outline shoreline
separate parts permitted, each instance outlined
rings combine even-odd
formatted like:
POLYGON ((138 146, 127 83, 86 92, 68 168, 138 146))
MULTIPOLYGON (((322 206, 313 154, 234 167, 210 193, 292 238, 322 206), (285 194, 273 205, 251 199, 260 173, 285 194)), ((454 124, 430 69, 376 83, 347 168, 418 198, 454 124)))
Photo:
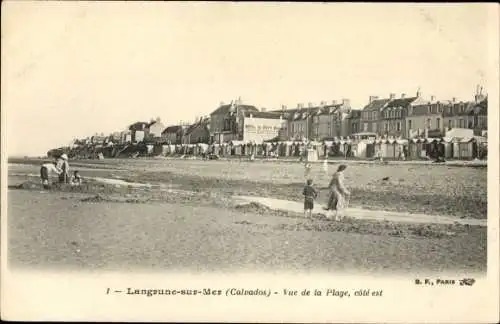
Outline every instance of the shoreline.
MULTIPOLYGON (((441 163, 437 163, 431 160, 395 160, 387 159, 383 161, 362 159, 337 159, 335 158, 321 159, 320 158, 316 161, 309 161, 309 163, 318 164, 322 164, 326 161, 329 165, 334 164, 361 165, 361 164, 378 165, 404 165, 413 166, 418 165, 435 166, 458 167, 487 168, 488 164, 487 160, 448 160, 441 163)), ((200 157, 194 156, 180 157, 182 156, 157 156, 155 157, 119 158, 106 158, 101 160, 95 159, 80 159, 70 160, 71 164, 86 165, 95 165, 101 167, 108 162, 115 163, 131 161, 207 161, 200 157)), ((216 160, 207 160, 213 162, 229 162, 236 161, 254 163, 296 164, 305 163, 298 158, 269 158, 257 157, 252 161, 246 156, 233 156, 231 157, 220 157, 216 160)), ((25 164, 31 164, 35 165, 47 160, 51 160, 51 158, 30 158, 8 157, 8 165, 25 164)))

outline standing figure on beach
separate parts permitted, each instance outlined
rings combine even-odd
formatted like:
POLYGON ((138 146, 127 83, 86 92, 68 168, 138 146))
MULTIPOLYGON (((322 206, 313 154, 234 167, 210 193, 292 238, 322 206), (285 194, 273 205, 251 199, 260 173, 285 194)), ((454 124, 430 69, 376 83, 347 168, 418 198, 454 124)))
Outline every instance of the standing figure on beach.
POLYGON ((328 171, 328 163, 326 159, 325 159, 323 163, 323 170, 326 174, 328 171))
POLYGON ((63 172, 62 169, 57 167, 57 162, 54 162, 50 163, 45 163, 41 166, 40 171, 40 175, 43 189, 50 189, 50 174, 53 173, 59 175, 63 172))
POLYGON ((312 179, 308 179, 306 183, 306 185, 303 190, 304 200, 304 215, 307 219, 309 213, 309 217, 312 217, 312 211, 314 208, 314 201, 317 197, 318 196, 318 192, 316 190, 312 185, 313 183, 312 179))
POLYGON ((350 192, 346 188, 344 184, 344 175, 343 171, 348 167, 345 165, 340 165, 337 170, 333 175, 329 185, 330 195, 327 206, 325 210, 335 210, 335 219, 342 217, 344 208, 347 207, 347 202, 350 196, 350 192))
POLYGON ((59 182, 62 183, 68 183, 70 182, 69 169, 68 157, 66 154, 62 154, 57 160, 56 165, 57 168, 62 171, 59 175, 59 182))
POLYGON ((305 177, 306 179, 309 178, 310 172, 311 174, 312 165, 308 162, 306 162, 305 165, 305 177))

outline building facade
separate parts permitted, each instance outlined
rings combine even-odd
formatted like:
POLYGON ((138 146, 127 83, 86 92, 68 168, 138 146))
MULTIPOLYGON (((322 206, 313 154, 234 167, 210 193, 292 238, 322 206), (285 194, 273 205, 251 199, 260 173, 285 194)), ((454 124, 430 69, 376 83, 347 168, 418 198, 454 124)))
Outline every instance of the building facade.
POLYGON ((348 99, 343 99, 342 103, 338 104, 334 100, 331 105, 322 105, 318 107, 312 112, 313 123, 311 139, 322 140, 326 138, 337 137, 345 137, 350 134, 349 119, 349 115, 351 111, 350 103, 348 99))
POLYGON ((390 94, 390 98, 379 99, 378 96, 369 96, 369 102, 362 110, 361 115, 360 126, 361 128, 359 132, 370 133, 375 133, 381 135, 380 126, 382 118, 382 112, 387 106, 391 101, 395 99, 395 94, 390 94))
POLYGON ((283 106, 281 111, 274 111, 276 113, 281 112, 283 117, 287 122, 287 126, 283 128, 282 137, 292 141, 311 140, 315 140, 319 141, 325 138, 337 136, 348 136, 350 131, 349 122, 349 117, 351 108, 349 99, 343 99, 341 104, 334 100, 329 105, 325 102, 321 102, 319 106, 315 106, 311 102, 306 109, 303 104, 299 103, 295 109, 287 109, 283 106))
POLYGON ((182 139, 182 144, 198 144, 200 143, 209 144, 210 138, 210 133, 209 129, 210 125, 210 120, 207 118, 202 118, 187 128, 182 139))
POLYGON ((242 125, 243 129, 242 130, 243 133, 242 140, 248 142, 259 144, 265 141, 276 139, 279 140, 287 126, 287 120, 283 118, 282 113, 264 112, 258 112, 248 111, 244 113, 244 117, 242 125))
POLYGON ((434 96, 431 96, 430 101, 420 97, 413 101, 408 109, 406 120, 406 138, 425 137, 442 137, 445 133, 445 123, 443 117, 444 108, 449 105, 449 101, 436 101, 434 96))
POLYGON ((243 136, 243 121, 245 112, 256 112, 260 111, 254 106, 241 104, 241 100, 239 100, 230 104, 221 104, 217 109, 210 114, 210 124, 211 142, 220 144, 229 142, 235 140, 242 140, 243 136))
POLYGON ((149 132, 149 138, 154 140, 155 139, 159 139, 162 137, 162 133, 165 129, 166 128, 164 124, 162 123, 160 118, 158 118, 155 120, 150 122, 148 126, 149 132))
POLYGON ((182 140, 187 126, 183 125, 176 125, 174 126, 170 126, 165 129, 162 133, 162 140, 170 144, 176 145, 178 144, 182 144, 182 140))
POLYGON ((407 137, 406 124, 406 119, 407 115, 412 103, 416 100, 422 96, 418 91, 417 96, 407 98, 405 94, 402 94, 400 98, 391 100, 381 111, 380 118, 378 134, 386 137, 405 138, 407 137))
POLYGON ((145 139, 148 134, 149 130, 149 123, 143 122, 137 122, 129 126, 129 129, 131 133, 131 141, 135 143, 141 142, 145 139))
POLYGON ((349 136, 360 133, 361 131, 361 120, 362 110, 356 109, 351 109, 350 113, 347 119, 348 123, 348 129, 349 136))

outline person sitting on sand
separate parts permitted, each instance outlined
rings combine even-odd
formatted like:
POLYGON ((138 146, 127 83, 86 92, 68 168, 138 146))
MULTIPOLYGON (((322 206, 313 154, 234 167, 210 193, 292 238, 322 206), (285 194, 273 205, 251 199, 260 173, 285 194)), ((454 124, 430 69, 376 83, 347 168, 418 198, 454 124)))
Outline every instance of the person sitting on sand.
POLYGON ((71 185, 74 186, 80 186, 82 183, 82 177, 80 176, 79 171, 75 170, 73 176, 71 180, 71 185))
POLYGON ((343 171, 348 167, 345 165, 340 165, 337 170, 332 177, 329 185, 330 193, 328 204, 325 210, 336 210, 335 218, 342 217, 342 210, 346 205, 346 200, 351 195, 344 185, 344 176, 343 171))
POLYGON ((63 170, 57 167, 57 162, 53 162, 49 163, 45 163, 41 166, 40 173, 41 180, 43 189, 50 189, 50 173, 55 173, 59 175, 63 173, 63 170))
POLYGON ((312 211, 314 207, 314 200, 318 197, 318 193, 314 187, 312 186, 313 182, 311 179, 308 179, 306 185, 303 190, 304 200, 304 215, 307 219, 307 214, 309 214, 309 217, 312 217, 312 211))

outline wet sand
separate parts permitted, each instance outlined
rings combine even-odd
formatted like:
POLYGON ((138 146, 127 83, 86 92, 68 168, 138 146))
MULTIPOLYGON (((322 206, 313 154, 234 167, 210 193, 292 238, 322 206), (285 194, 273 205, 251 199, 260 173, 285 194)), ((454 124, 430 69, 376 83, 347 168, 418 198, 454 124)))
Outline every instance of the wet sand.
MULTIPOLYGON (((9 166, 9 190, 8 194, 9 258, 12 266, 58 269, 104 270, 147 269, 196 271, 281 270, 306 272, 311 271, 339 271, 379 273, 395 272, 402 273, 457 271, 469 272, 486 271, 486 227, 456 224, 432 224, 348 218, 340 222, 327 221, 319 215, 312 219, 304 219, 302 213, 272 209, 257 203, 242 205, 235 202, 234 195, 262 196, 299 201, 304 172, 300 165, 281 166, 244 162, 168 161, 132 161, 126 164, 107 161, 106 167, 79 168, 86 181, 82 187, 55 186, 51 191, 41 192, 37 176, 38 166, 9 166)), ((352 190, 351 207, 376 210, 398 211, 445 215, 459 219, 467 217, 485 220, 486 216, 486 170, 467 168, 444 168, 437 172, 438 167, 376 166, 361 166, 349 168, 348 182, 352 190), (390 181, 379 181, 385 175, 389 175, 390 181)), ((312 172, 320 187, 327 179, 320 165, 312 172)))
MULTIPOLYGON (((282 271, 334 271, 418 273, 424 271, 486 271, 486 229, 482 227, 456 227, 453 236, 433 236, 415 232, 419 227, 403 231, 388 222, 377 228, 372 225, 352 222, 334 224, 318 219, 306 220, 298 215, 275 215, 263 211, 240 208, 224 209, 207 206, 195 207, 180 203, 169 204, 160 202, 136 203, 115 200, 110 202, 84 193, 52 192, 42 193, 38 190, 9 190, 8 224, 9 234, 9 261, 11 266, 63 270, 132 270, 137 269, 199 271, 236 271, 241 270, 282 271), (411 230, 414 235, 406 236, 411 230)), ((431 234, 444 228, 421 227, 421 231, 429 230, 431 234)))

